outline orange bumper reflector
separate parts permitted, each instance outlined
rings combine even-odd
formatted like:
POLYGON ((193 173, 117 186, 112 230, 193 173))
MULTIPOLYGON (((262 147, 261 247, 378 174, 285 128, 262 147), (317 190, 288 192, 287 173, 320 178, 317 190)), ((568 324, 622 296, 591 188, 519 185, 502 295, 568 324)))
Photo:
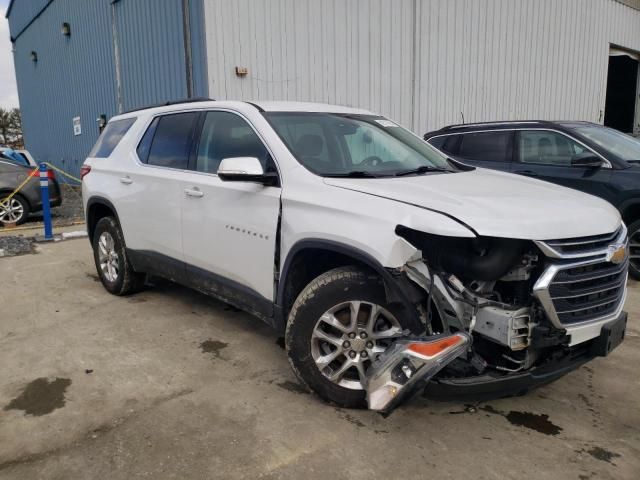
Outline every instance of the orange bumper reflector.
POLYGON ((427 343, 412 343, 408 346, 408 350, 427 357, 432 357, 453 346, 460 344, 463 340, 463 338, 459 336, 453 336, 427 343))

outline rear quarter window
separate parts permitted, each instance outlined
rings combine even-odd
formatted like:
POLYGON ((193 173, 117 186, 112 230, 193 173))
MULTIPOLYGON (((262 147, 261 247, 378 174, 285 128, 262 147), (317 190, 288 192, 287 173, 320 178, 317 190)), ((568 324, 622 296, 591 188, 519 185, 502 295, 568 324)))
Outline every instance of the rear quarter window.
POLYGON ((136 120, 136 118, 129 118, 110 122, 109 122, 100 136, 89 155, 89 157, 105 158, 111 155, 113 151, 136 120))

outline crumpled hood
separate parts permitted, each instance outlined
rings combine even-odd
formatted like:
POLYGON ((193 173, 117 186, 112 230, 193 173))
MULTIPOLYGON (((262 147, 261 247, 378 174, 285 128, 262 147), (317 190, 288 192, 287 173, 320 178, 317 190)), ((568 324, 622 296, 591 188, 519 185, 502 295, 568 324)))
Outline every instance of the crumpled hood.
POLYGON ((616 230, 621 221, 618 211, 604 200, 575 190, 518 175, 483 169, 476 169, 468 172, 420 175, 408 177, 371 179, 324 178, 325 184, 380 197, 440 212, 453 217, 473 229, 478 235, 533 240, 545 240, 578 237, 609 233, 616 230))

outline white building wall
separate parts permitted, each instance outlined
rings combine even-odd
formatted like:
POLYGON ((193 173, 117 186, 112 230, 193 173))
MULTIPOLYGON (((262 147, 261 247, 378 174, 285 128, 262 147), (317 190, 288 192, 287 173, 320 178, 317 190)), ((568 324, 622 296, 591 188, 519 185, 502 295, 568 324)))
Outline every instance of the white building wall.
POLYGON ((611 0, 205 0, 205 12, 210 95, 214 98, 303 100, 343 104, 381 112, 420 133, 453 123, 482 121, 517 119, 580 119, 602 122, 605 100, 609 45, 640 51, 640 11, 611 0), (247 77, 236 77, 235 66, 247 67, 247 77))

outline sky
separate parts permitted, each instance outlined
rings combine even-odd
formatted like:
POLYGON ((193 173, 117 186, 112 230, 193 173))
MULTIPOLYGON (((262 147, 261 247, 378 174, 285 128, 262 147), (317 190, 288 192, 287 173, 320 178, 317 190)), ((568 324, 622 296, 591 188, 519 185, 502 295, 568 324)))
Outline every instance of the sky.
POLYGON ((18 107, 18 97, 14 69, 13 57, 8 24, 5 15, 9 0, 0 0, 0 107, 8 108, 18 107))

